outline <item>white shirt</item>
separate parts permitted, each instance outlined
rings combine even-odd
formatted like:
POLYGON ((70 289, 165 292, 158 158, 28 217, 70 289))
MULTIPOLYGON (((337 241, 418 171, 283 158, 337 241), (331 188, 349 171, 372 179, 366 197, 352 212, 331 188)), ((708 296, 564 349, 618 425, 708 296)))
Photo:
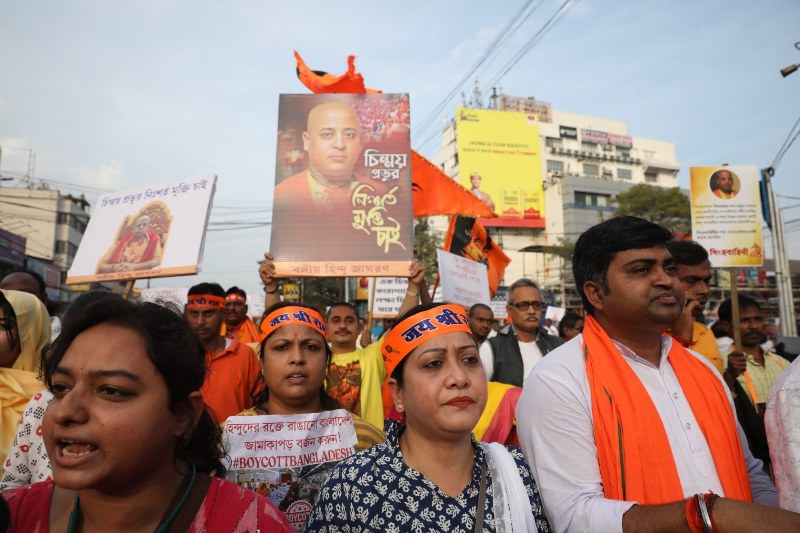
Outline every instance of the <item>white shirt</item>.
MULTIPOLYGON (((523 382, 527 379, 531 371, 537 363, 544 358, 535 341, 527 342, 517 340, 523 363, 523 382)), ((492 381, 494 366, 494 355, 492 346, 489 342, 485 341, 479 346, 479 353, 488 381, 492 381)))
POLYGON ((800 512, 800 361, 799 357, 785 370, 780 375, 771 389, 768 397, 765 418, 766 431, 773 468, 773 473, 779 496, 780 507, 795 512, 800 512))
MULTIPOLYGON (((533 371, 527 381, 517 407, 517 427, 522 449, 535 475, 546 512, 554 531, 622 531, 622 515, 637 502, 613 500, 604 497, 593 431, 591 396, 582 349, 583 336, 579 335, 550 353, 533 371)), ((657 368, 622 345, 617 346, 650 395, 665 427, 685 496, 712 491, 720 495, 724 494, 706 441, 667 357, 672 341, 666 336, 662 346, 661 363, 657 368)), ((750 454, 745 435, 737 424, 754 499, 758 503, 777 505, 777 496, 773 485, 762 471, 763 464, 750 454)), ((702 355, 689 351, 706 365, 713 368, 702 355)))

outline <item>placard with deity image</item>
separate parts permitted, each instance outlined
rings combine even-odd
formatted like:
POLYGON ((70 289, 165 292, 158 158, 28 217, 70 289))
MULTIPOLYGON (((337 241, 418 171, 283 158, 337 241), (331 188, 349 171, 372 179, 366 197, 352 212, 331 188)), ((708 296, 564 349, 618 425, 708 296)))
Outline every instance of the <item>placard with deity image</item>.
POLYGON ((407 276, 409 265, 413 258, 413 215, 411 179, 409 98, 407 94, 313 94, 313 95, 280 95, 275 183, 270 248, 279 277, 330 276, 407 276))
POLYGON ((199 272, 208 221, 216 185, 216 175, 203 178, 169 183, 112 193, 101 197, 95 206, 66 279, 68 284, 164 277, 195 274, 199 272))
POLYGON ((228 452, 227 479, 266 497, 285 515, 296 531, 303 531, 316 497, 330 470, 340 461, 354 454, 357 437, 351 416, 343 409, 298 415, 232 416, 225 422, 224 439, 228 452))

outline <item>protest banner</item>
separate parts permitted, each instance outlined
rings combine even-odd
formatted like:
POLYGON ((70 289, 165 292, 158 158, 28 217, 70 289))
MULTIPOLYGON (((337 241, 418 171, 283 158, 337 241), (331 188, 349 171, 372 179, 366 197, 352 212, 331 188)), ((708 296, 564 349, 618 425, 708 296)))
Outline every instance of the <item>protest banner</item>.
POLYGON ((337 463, 353 454, 357 440, 354 424, 348 412, 342 409, 331 411, 294 415, 234 416, 228 418, 225 424, 224 439, 228 453, 226 478, 267 498, 285 515, 296 531, 303 531, 317 494, 329 472, 337 463))
POLYGON ((128 280, 197 274, 200 269, 207 225, 216 185, 216 175, 205 178, 157 185, 108 194, 101 197, 96 204, 66 279, 67 284, 128 280))
POLYGON ((371 293, 374 285, 375 289, 375 296, 372 308, 372 318, 394 318, 398 316, 398 313, 408 289, 408 277, 398 277, 396 278, 370 278, 369 283, 369 289, 371 293))
POLYGON ((442 296, 443 301, 456 303, 468 308, 477 303, 490 304, 489 288, 486 265, 465 258, 442 250, 437 250, 437 258, 441 280, 442 296))
POLYGON ((763 262, 763 245, 760 196, 759 191, 759 174, 756 166, 727 166, 723 167, 690 167, 692 237, 708 251, 711 264, 714 268, 727 267, 761 266, 763 262))
POLYGON ((389 276, 406 275, 413 256, 413 232, 408 94, 321 94, 317 95, 280 95, 278 134, 272 226, 270 245, 278 277, 339 276, 389 276))

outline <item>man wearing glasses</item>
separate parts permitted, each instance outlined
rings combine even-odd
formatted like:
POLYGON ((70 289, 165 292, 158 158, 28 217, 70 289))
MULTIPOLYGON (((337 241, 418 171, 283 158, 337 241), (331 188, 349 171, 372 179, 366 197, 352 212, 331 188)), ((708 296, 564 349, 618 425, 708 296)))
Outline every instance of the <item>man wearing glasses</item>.
POLYGON ((549 352, 562 344, 560 337, 549 335, 542 326, 541 319, 543 304, 538 286, 531 279, 521 278, 509 287, 507 299, 507 311, 512 323, 500 329, 497 335, 483 343, 480 348, 480 355, 488 380, 522 387, 525 380, 535 365, 549 352))

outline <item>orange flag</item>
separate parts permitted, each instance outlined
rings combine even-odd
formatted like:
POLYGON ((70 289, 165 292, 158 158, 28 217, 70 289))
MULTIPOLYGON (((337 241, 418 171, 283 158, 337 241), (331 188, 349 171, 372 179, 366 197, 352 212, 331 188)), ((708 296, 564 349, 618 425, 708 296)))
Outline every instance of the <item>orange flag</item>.
POLYGON ((503 277, 505 269, 511 260, 491 239, 483 226, 474 217, 460 216, 456 215, 451 218, 450 223, 443 247, 445 251, 479 262, 483 263, 487 266, 490 295, 494 295, 503 277))
POLYGON ((322 71, 313 71, 305 64, 298 52, 294 53, 297 63, 297 75, 301 82, 315 94, 326 93, 379 93, 382 91, 365 88, 363 76, 359 73, 355 72, 355 56, 348 56, 348 68, 346 72, 340 76, 336 76, 322 71))
MULTIPOLYGON (((492 217, 496 216, 488 206, 476 197, 467 189, 448 176, 438 167, 417 152, 412 150, 412 165, 413 217, 418 218, 436 215, 449 215, 458 214, 479 217, 492 217)), ((297 64, 297 75, 301 82, 314 93, 378 93, 382 91, 365 88, 363 76, 355 71, 354 56, 348 56, 348 70, 342 76, 336 76, 320 71, 311 70, 304 62, 299 54, 295 52, 297 64)))
POLYGON ((475 217, 492 217, 496 216, 486 204, 475 196, 467 189, 448 176, 438 167, 416 152, 412 150, 412 184, 414 217, 418 218, 435 215, 465 215, 475 217))

